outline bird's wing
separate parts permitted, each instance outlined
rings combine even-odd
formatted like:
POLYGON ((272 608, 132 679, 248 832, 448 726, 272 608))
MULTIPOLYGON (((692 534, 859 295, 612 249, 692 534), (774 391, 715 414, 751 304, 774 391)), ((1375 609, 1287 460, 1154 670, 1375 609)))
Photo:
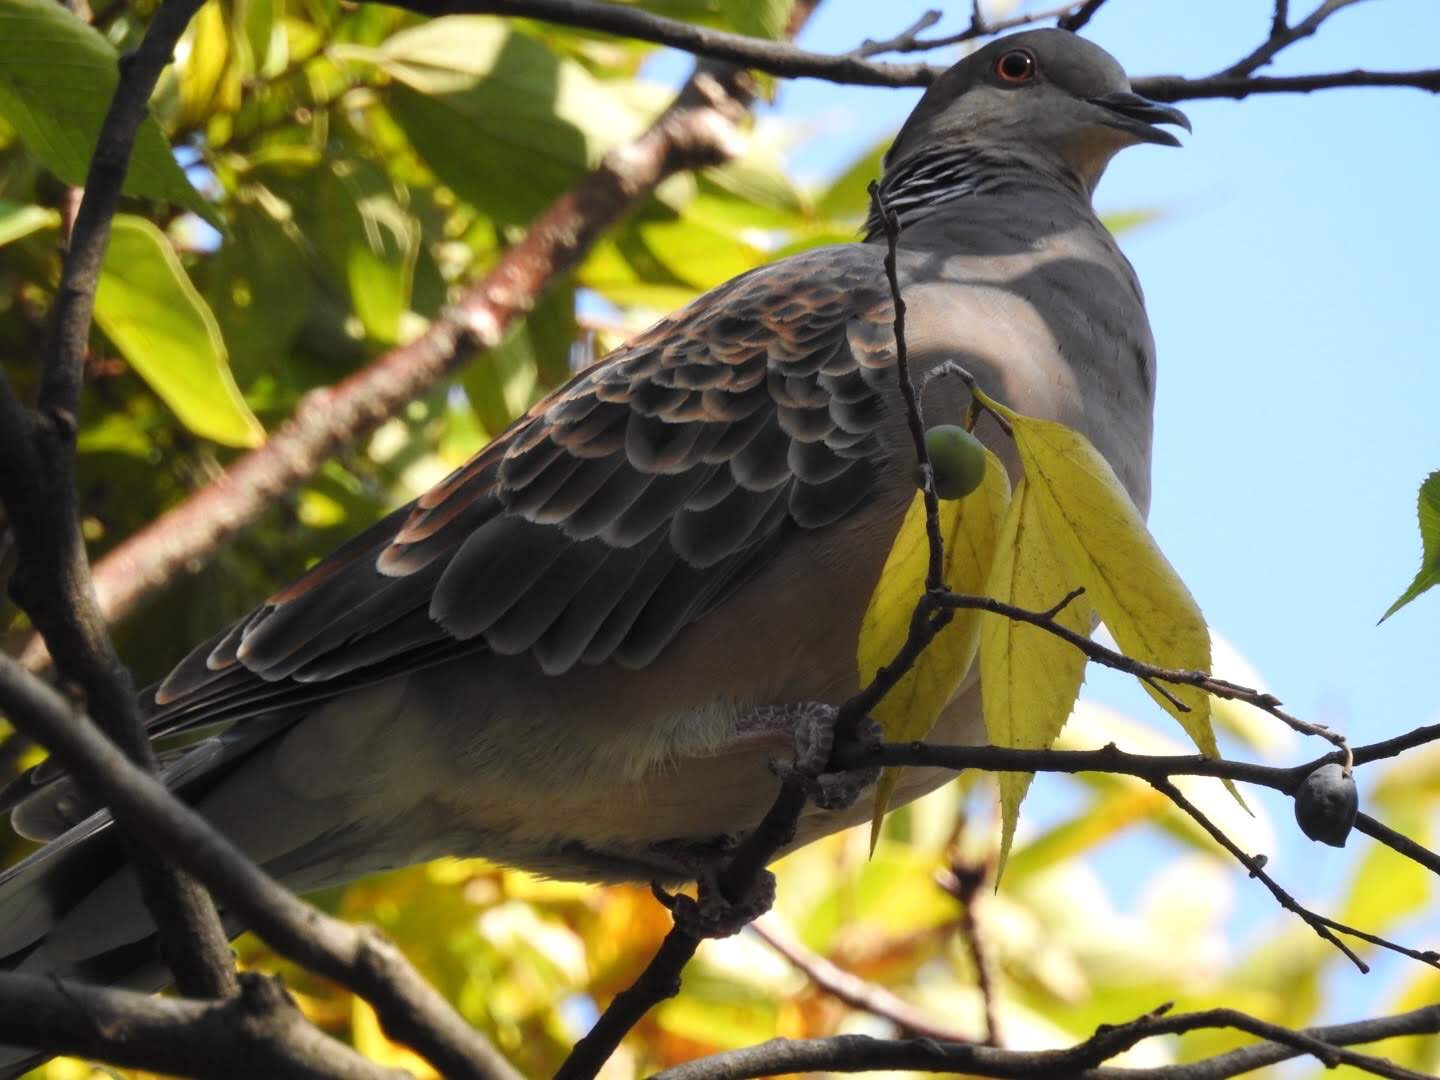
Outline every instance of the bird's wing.
POLYGON ((870 493, 879 460, 884 385, 893 377, 892 307, 878 249, 846 244, 810 252, 755 270, 701 297, 571 380, 431 491, 346 544, 293 584, 185 659, 154 692, 150 718, 156 736, 329 698, 356 685, 476 650, 508 655, 530 652, 546 672, 560 674, 579 662, 646 666, 687 625, 711 610, 783 545, 854 512, 870 493))

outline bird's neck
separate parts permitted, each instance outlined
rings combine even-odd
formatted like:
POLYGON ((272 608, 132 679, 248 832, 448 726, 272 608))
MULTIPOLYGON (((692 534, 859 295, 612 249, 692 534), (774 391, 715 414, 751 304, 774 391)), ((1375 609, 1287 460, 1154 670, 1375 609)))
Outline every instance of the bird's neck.
MULTIPOLYGON (((1078 199, 1089 209, 1090 189, 1077 174, 1043 157, 1024 153, 1010 147, 959 145, 925 150, 910 155, 888 168, 880 184, 880 198, 885 207, 897 216, 901 230, 951 203, 968 198, 1012 194, 1039 189, 1078 199)), ((864 240, 883 238, 884 227, 876 208, 872 203, 865 225, 864 240)))

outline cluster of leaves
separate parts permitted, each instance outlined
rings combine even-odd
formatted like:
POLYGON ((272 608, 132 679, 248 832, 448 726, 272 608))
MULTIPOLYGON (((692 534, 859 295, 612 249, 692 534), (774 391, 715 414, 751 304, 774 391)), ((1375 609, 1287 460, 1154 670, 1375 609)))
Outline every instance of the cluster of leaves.
MULTIPOLYGON (((669 97, 641 77, 650 47, 518 20, 416 17, 328 0, 211 0, 190 27, 152 105, 104 272, 81 419, 79 475, 86 533, 98 554, 155 517, 290 414, 306 391, 335 382, 417 332, 456 288, 481 276, 534 216, 617 141, 641 129, 669 97)), ((809 245, 853 238, 878 168, 878 148, 819 191, 804 191, 786 175, 763 128, 742 160, 664 184, 497 348, 322 471, 198 575, 179 581, 117 632, 122 651, 143 681, 356 530, 441 477, 618 335, 752 266, 809 245)), ((1174 998, 1185 1007, 1238 1003, 1262 1018, 1298 1025, 1320 1014, 1332 952, 1288 922, 1252 950, 1230 950, 1221 923, 1233 877, 1209 841, 1142 782, 1094 775, 1062 782, 1066 806, 1014 837, 1004 882, 973 910, 992 955, 1000 1028, 1010 1046, 1055 1044, 1088 1034, 1095 1024, 1174 998), (1121 909, 1082 857, 1139 830, 1159 832, 1178 855, 1121 909)), ((550 1074, 598 1008, 634 978, 669 924, 646 890, 550 884, 474 861, 447 860, 365 881, 319 898, 327 909, 378 922, 527 1075, 550 1074)), ((874 859, 861 832, 828 838, 781 863, 778 920, 805 947, 898 992, 964 1034, 980 1035, 984 1011, 971 955, 957 936, 962 908, 934 879, 957 866, 990 869, 996 858, 992 787, 968 780, 889 816, 874 859)), ((91 28, 52 0, 0 0, 0 357, 22 396, 33 391, 72 184, 80 181, 114 73, 113 55, 134 45, 153 4, 97 3, 91 28)), ((645 1019, 614 1068, 621 1075, 774 1036, 886 1029, 885 1021, 845 1009, 748 935, 704 945, 681 994, 645 1019)), ((243 961, 282 971, 308 1014, 375 1057, 424 1072, 423 1063, 385 1040, 367 1006, 242 938, 243 961)), ((991 566, 1017 513, 1047 513, 1037 485, 1012 497, 994 466, 983 495, 989 518, 946 519, 956 589, 978 592, 991 566)), ((1384 849, 1367 848, 1336 914, 1381 932, 1430 901, 1430 881, 1384 849)), ((1391 768, 1370 798, 1417 840, 1440 793, 1433 753, 1391 768)), ((737 0, 654 0, 649 9, 748 33, 777 33, 788 5, 737 0)), ((1058 743, 1166 750, 1169 744, 1123 717, 1082 704, 1058 743)), ((1229 1036, 1195 1035, 1175 1045, 1143 1048, 1131 1061, 1191 1058, 1220 1048, 1229 1036)), ((1226 828, 1247 828, 1217 784, 1186 786, 1226 828)), ((1418 1041, 1385 1052, 1416 1069, 1440 1067, 1440 1045, 1418 1041)), ((982 633, 961 618, 942 648, 974 656, 982 633)), ((1430 972, 1395 991, 1395 1008, 1440 993, 1430 972)), ((0 606, 0 634, 17 641, 27 628, 13 607, 0 606)), ((92 1074, 81 1062, 55 1061, 42 1075, 67 1080, 92 1074)), ((1058 594, 1010 599, 1045 608, 1075 582, 1069 572, 1058 594)), ((1229 725, 1258 746, 1258 727, 1229 725)))

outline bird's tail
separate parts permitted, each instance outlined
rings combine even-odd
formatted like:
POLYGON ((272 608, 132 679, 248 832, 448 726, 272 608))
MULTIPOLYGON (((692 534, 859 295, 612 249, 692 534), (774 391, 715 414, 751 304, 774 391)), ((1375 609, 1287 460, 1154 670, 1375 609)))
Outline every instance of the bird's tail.
MULTIPOLYGON (((24 860, 0 873, 0 970, 29 972, 148 992, 162 989, 170 977, 159 961, 153 924, 143 904, 120 838, 107 812, 100 808, 57 834, 24 860)), ((275 728, 262 722, 241 733, 220 735, 172 757, 161 778, 190 802, 203 797, 261 742, 275 733, 275 728)), ((59 777, 15 804, 15 817, 32 836, 37 823, 64 821, 82 796, 59 777)), ((16 1077, 49 1056, 24 1047, 0 1045, 0 1078, 16 1077)))

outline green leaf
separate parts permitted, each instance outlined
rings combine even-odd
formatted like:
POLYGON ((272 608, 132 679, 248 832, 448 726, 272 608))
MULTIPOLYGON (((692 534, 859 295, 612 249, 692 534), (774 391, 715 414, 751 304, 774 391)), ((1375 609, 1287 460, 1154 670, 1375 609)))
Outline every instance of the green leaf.
POLYGON ((723 18, 736 33, 775 40, 782 37, 787 25, 794 0, 720 0, 720 10, 723 18))
POLYGON ((117 215, 113 223, 111 240, 96 295, 95 320, 127 360, 193 433, 232 446, 256 446, 264 440, 264 431, 244 401, 231 375, 223 339, 213 313, 190 281, 164 234, 152 223, 132 215, 117 215))
MULTIPOLYGON (((104 115, 119 78, 115 48, 101 34, 53 0, 5 0, 0 6, 0 112, 44 164, 68 184, 82 186, 104 115)), ((193 211, 218 227, 221 222, 204 198, 190 185, 153 118, 147 117, 139 128, 124 188, 127 194, 164 199, 193 211)))
POLYGON ((333 55, 378 64, 398 82, 388 99, 390 110, 422 158, 445 184, 473 205, 505 223, 526 223, 598 160, 606 147, 638 133, 646 116, 620 100, 576 62, 556 56, 531 37, 511 30, 504 22, 486 17, 450 16, 393 34, 378 50, 336 46, 333 55))
POLYGON ((0 199, 0 246, 13 242, 38 231, 57 227, 61 220, 60 214, 52 209, 34 205, 22 204, 0 199))
POLYGON ((1408 588, 1390 607, 1381 618, 1381 622, 1440 581, 1440 470, 1431 473, 1421 485, 1418 498, 1418 514, 1422 545, 1422 561, 1420 570, 1408 588))
POLYGON ((816 211, 823 217, 835 220, 863 219, 868 212, 870 201, 868 187, 871 182, 879 179, 883 165, 883 157, 893 139, 888 137, 858 157, 846 171, 836 178, 816 201, 816 211))

